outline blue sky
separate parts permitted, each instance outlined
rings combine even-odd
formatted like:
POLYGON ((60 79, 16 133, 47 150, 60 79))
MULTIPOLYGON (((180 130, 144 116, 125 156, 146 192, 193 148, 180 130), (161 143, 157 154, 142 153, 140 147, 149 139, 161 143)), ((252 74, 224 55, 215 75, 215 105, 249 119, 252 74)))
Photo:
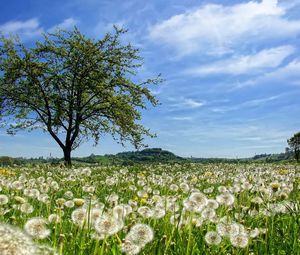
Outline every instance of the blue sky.
MULTIPOLYGON (((0 30, 5 34, 17 33, 28 45, 41 38, 41 33, 53 30, 57 27, 69 29, 76 25, 85 35, 98 39, 112 29, 113 24, 130 29, 123 41, 130 42, 140 49, 145 63, 139 74, 140 79, 150 78, 161 72, 166 81, 161 85, 151 88, 160 101, 162 105, 144 112, 142 122, 158 136, 154 139, 145 139, 150 147, 161 147, 183 156, 214 157, 243 157, 261 153, 283 152, 286 145, 286 139, 291 136, 300 129, 300 43, 300 0, 277 1, 273 0, 256 1, 216 0, 199 1, 193 0, 153 0, 149 1, 143 0, 99 0, 29 1, 1 0, 0 30)), ((13 137, 6 135, 5 130, 0 130, 0 155, 21 156, 62 156, 61 151, 52 139, 46 134, 36 131, 30 133, 22 132, 13 137)), ((74 155, 81 155, 113 153, 125 150, 132 150, 131 146, 124 148, 119 145, 105 134, 96 148, 87 142, 74 152, 74 155)))

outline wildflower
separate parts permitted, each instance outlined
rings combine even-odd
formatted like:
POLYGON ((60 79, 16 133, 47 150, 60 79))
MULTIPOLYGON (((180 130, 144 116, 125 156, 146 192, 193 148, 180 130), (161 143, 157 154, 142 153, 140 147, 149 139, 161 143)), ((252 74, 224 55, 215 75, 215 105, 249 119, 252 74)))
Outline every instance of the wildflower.
POLYGON ((82 227, 84 224, 86 220, 87 214, 87 210, 84 208, 79 208, 75 210, 74 210, 71 215, 71 216, 73 223, 82 227))
POLYGON ((219 206, 218 202, 216 200, 212 199, 207 199, 207 201, 206 208, 215 209, 217 209, 219 206))
POLYGON ((24 184, 20 181, 14 181, 11 186, 13 188, 11 189, 22 190, 24 188, 24 184))
POLYGON ((136 224, 131 228, 129 232, 125 238, 125 240, 128 240, 132 243, 142 248, 143 247, 148 243, 152 241, 154 236, 154 233, 151 227, 145 224, 136 224))
POLYGON ((281 186, 281 184, 277 182, 274 182, 270 183, 270 186, 275 193, 281 186))
POLYGON ((177 186, 179 185, 173 184, 170 185, 170 190, 175 192, 178 191, 179 187, 177 186))
POLYGON ((205 219, 211 219, 215 217, 216 215, 216 213, 214 209, 206 208, 201 212, 201 216, 205 219))
POLYGON ((8 203, 9 201, 8 197, 6 195, 2 194, 0 194, 0 205, 4 205, 8 203))
POLYGON ((202 193, 198 192, 195 192, 190 195, 189 200, 195 203, 200 207, 203 207, 207 205, 207 200, 206 196, 202 193))
POLYGON ((134 255, 139 253, 141 248, 138 246, 134 244, 130 241, 129 240, 125 240, 121 245, 121 252, 126 253, 128 255, 134 255))
POLYGON ((249 232, 249 236, 252 238, 253 238, 257 237, 260 233, 260 232, 258 228, 256 228, 254 229, 249 232))
POLYGON ((23 232, 21 230, 6 224, 0 224, 0 247, 1 255, 29 255, 36 254, 36 248, 34 244, 30 238, 23 232))
POLYGON ((148 195, 146 191, 144 190, 140 190, 137 192, 137 196, 141 198, 148 198, 148 195))
POLYGON ((137 211, 143 218, 149 218, 153 216, 153 212, 150 208, 146 206, 141 206, 143 207, 139 207, 137 211))
POLYGON ((82 206, 85 202, 85 200, 80 198, 77 198, 73 199, 75 205, 78 207, 82 206))
POLYGON ((41 245, 37 247, 37 250, 36 254, 33 255, 57 255, 56 250, 51 247, 45 245, 41 245))
POLYGON ((56 200, 56 204, 60 207, 63 207, 65 202, 67 201, 63 198, 59 198, 56 200))
POLYGON ((67 191, 64 193, 64 197, 68 199, 73 199, 74 196, 72 191, 67 191))
POLYGON ((160 207, 156 207, 152 210, 153 212, 153 216, 151 216, 155 219, 160 219, 164 217, 166 212, 165 213, 165 209, 160 207))
POLYGON ((114 235, 122 229, 124 225, 123 221, 120 220, 113 217, 109 215, 105 214, 106 215, 103 215, 96 220, 94 227, 98 234, 103 234, 106 236, 114 235))
POLYGON ((210 245, 219 245, 221 243, 222 239, 221 237, 217 232, 213 231, 210 231, 206 233, 205 238, 206 243, 210 245))
POLYGON ((200 212, 204 207, 200 204, 194 201, 189 199, 185 199, 183 202, 184 207, 187 211, 196 212, 200 212))
POLYGON ((50 235, 50 230, 46 228, 46 220, 42 218, 33 218, 29 220, 28 220, 25 225, 24 228, 27 233, 31 236, 37 239, 44 239, 50 235))
POLYGON ((193 225, 197 226, 195 227, 200 227, 203 223, 203 218, 199 217, 193 217, 191 221, 193 225))
POLYGON ((14 198, 16 202, 17 203, 22 204, 26 202, 27 201, 23 198, 19 196, 15 196, 14 198))
POLYGON ((59 223, 61 220, 59 215, 55 214, 50 214, 48 217, 48 221, 51 223, 59 223))
POLYGON ((218 195, 216 198, 217 202, 224 205, 229 206, 233 204, 234 203, 234 199, 235 200, 233 195, 229 193, 223 193, 225 194, 218 195))
POLYGON ((20 210, 22 212, 26 214, 29 214, 33 212, 34 210, 33 206, 28 203, 25 203, 21 205, 20 210))
POLYGON ((90 176, 91 174, 91 169, 87 167, 88 168, 84 168, 81 170, 81 174, 83 175, 90 176))
POLYGON ((188 184, 186 183, 182 183, 179 185, 181 189, 184 193, 188 193, 190 188, 188 184))
POLYGON ((217 188, 220 193, 226 193, 228 191, 226 187, 224 186, 220 186, 217 188))
POLYGON ((70 200, 68 202, 67 200, 64 204, 65 206, 69 208, 73 208, 75 204, 74 201, 70 200))
POLYGON ((111 204, 117 204, 119 199, 119 196, 117 194, 113 193, 107 197, 107 202, 109 202, 111 204))
POLYGON ((103 212, 103 208, 92 208, 90 211, 90 216, 91 224, 94 224, 97 219, 101 216, 103 212))
POLYGON ((255 197, 251 199, 251 203, 255 205, 259 205, 263 203, 263 200, 259 197, 255 197))
POLYGON ((28 193, 28 195, 29 197, 38 198, 39 194, 40 196, 40 191, 36 189, 30 189, 28 193))
POLYGON ((239 232, 239 226, 235 223, 224 223, 220 222, 222 223, 218 223, 216 227, 218 234, 222 236, 233 236, 238 234, 239 232))
POLYGON ((247 247, 248 243, 248 237, 247 235, 243 233, 243 234, 234 235, 230 236, 230 240, 232 245, 236 247, 243 248, 247 247))

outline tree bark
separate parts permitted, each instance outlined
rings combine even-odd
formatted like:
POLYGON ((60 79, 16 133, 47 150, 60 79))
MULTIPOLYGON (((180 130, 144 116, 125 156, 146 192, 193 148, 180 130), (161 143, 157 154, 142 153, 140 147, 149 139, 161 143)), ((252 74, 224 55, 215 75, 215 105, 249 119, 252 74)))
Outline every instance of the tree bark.
POLYGON ((299 162, 300 151, 299 150, 295 150, 295 157, 298 164, 299 162))
POLYGON ((65 147, 64 152, 64 161, 66 166, 71 166, 72 162, 71 164, 71 147, 65 147))

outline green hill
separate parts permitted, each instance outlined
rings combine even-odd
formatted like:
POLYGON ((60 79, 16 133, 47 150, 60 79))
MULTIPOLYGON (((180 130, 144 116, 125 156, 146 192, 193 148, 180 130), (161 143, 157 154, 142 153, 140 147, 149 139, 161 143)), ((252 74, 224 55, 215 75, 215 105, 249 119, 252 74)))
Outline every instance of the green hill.
MULTIPOLYGON (((194 157, 186 158, 178 156, 171 152, 160 148, 151 148, 138 151, 131 151, 118 153, 115 155, 111 154, 101 155, 96 155, 92 154, 86 157, 73 157, 73 163, 78 164, 94 164, 109 165, 114 164, 129 165, 145 163, 185 163, 183 162, 192 163, 223 163, 254 162, 278 162, 293 161, 293 153, 289 152, 276 154, 265 154, 255 155, 254 157, 239 159, 217 158, 196 158, 194 157)), ((62 158, 45 158, 41 157, 37 158, 15 158, 3 156, 0 159, 0 166, 32 164, 48 163, 57 164, 64 161, 62 158)))
POLYGON ((163 162, 161 163, 173 162, 183 161, 187 160, 183 158, 178 156, 171 152, 164 150, 160 148, 152 148, 150 149, 145 149, 140 151, 122 152, 115 155, 115 157, 116 157, 122 160, 130 160, 134 162, 138 162, 142 163, 149 162, 163 162))

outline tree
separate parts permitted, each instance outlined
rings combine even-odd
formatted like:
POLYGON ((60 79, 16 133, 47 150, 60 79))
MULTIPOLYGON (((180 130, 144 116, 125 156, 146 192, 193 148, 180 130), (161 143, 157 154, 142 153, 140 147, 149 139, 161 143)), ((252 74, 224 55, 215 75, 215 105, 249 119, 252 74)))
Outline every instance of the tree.
POLYGON ((0 41, 0 101, 2 105, 2 113, 6 118, 13 117, 7 131, 13 135, 18 129, 26 129, 31 130, 40 128, 49 133, 63 151, 66 164, 71 164, 71 151, 90 138, 97 144, 102 134, 109 133, 123 145, 127 140, 137 148, 143 146, 143 136, 154 136, 150 131, 138 122, 141 118, 141 110, 146 109, 149 105, 155 106, 159 103, 151 93, 147 85, 161 83, 160 76, 137 83, 138 68, 142 66, 142 59, 139 55, 139 51, 130 44, 124 46, 120 36, 128 31, 116 28, 114 33, 107 33, 102 40, 94 40, 87 38, 76 28, 70 31, 60 30, 54 33, 45 33, 43 41, 35 43, 34 47, 29 48, 22 44, 18 38, 12 37, 8 38, 2 37, 0 41))
POLYGON ((299 162, 300 156, 300 132, 299 132, 295 134, 291 137, 291 138, 287 140, 289 146, 292 151, 293 151, 296 161, 299 162))

